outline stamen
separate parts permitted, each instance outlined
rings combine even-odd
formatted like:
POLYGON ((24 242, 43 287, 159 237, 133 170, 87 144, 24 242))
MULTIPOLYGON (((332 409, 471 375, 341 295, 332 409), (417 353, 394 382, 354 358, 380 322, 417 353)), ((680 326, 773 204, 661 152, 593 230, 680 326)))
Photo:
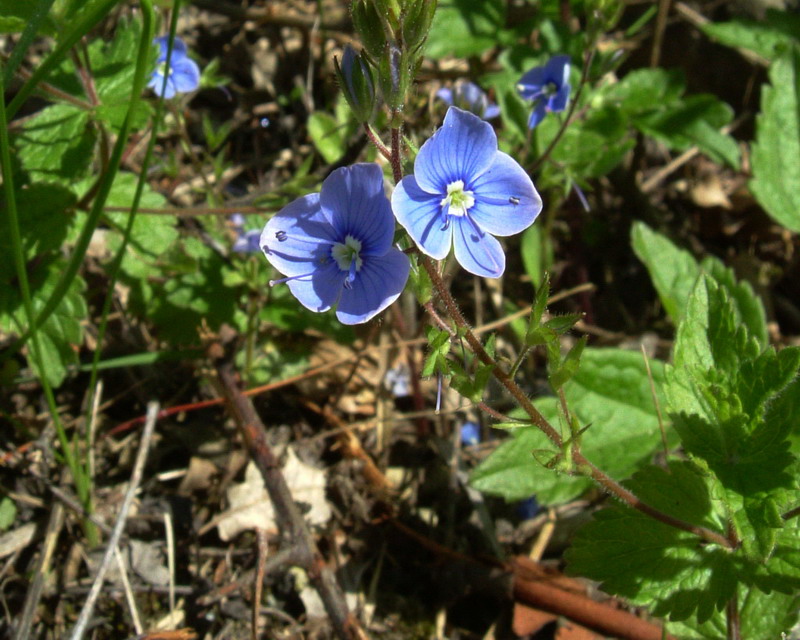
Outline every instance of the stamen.
POLYGON ((312 276, 314 272, 309 273, 295 276, 287 277, 282 279, 274 280, 270 280, 268 284, 271 287, 288 282, 289 281, 308 277, 312 276))

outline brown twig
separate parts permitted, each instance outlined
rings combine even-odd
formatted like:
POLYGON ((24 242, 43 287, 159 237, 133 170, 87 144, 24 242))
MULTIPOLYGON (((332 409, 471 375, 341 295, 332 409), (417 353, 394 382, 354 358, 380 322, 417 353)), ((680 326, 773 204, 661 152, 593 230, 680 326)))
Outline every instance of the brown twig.
POLYGON ((604 635, 631 640, 674 640, 673 636, 664 634, 661 628, 630 613, 595 601, 573 590, 574 582, 560 575, 547 572, 539 565, 525 556, 520 556, 513 559, 508 567, 514 574, 513 594, 516 600, 531 606, 564 616, 588 628, 598 631, 604 635))
POLYGON ((354 640, 367 637, 354 616, 350 614, 344 595, 336 580, 333 572, 323 559, 305 522, 291 495, 278 461, 267 442, 266 430, 250 399, 240 391, 232 363, 223 359, 216 363, 217 374, 223 392, 251 458, 259 470, 274 508, 277 523, 285 543, 290 548, 294 564, 304 569, 317 590, 328 614, 336 634, 345 640, 354 640))

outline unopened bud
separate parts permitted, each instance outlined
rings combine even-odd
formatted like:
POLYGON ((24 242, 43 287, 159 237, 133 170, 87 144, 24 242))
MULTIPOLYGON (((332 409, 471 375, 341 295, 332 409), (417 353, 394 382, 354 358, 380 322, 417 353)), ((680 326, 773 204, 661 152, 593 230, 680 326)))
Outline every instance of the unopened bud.
POLYGON ((356 53, 351 46, 347 45, 344 50, 341 65, 335 60, 336 73, 342 90, 356 118, 360 122, 365 123, 370 121, 374 112, 375 104, 375 87, 370 67, 362 57, 356 53))

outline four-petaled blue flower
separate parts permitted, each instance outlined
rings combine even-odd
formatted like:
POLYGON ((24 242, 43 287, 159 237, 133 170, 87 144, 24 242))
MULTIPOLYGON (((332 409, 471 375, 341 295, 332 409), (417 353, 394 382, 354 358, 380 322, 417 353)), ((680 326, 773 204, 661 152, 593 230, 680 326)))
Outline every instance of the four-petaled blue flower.
POLYGON ((490 101, 487 95, 480 87, 473 83, 468 81, 457 82, 453 89, 447 88, 442 88, 437 91, 437 97, 450 106, 454 106, 473 113, 484 120, 488 120, 496 117, 500 115, 500 110, 498 106, 490 101))
POLYGON ((390 205, 384 191, 383 174, 379 166, 373 163, 362 163, 338 169, 330 174, 322 184, 321 193, 304 196, 287 205, 267 223, 261 235, 260 245, 270 263, 279 271, 289 277, 269 284, 285 282, 302 305, 315 312, 323 312, 335 306, 337 318, 344 324, 356 324, 366 322, 391 304, 402 292, 409 274, 410 264, 407 256, 392 245, 395 225, 390 205))
POLYGON ((523 99, 533 100, 533 110, 530 116, 528 125, 530 129, 535 128, 545 116, 547 112, 556 112, 563 111, 567 105, 571 88, 569 83, 570 65, 570 57, 565 55, 552 57, 543 67, 535 67, 524 74, 517 83, 517 88, 523 99))
POLYGON ((163 97, 169 99, 173 97, 178 93, 184 93, 194 91, 199 86, 200 72, 197 64, 188 57, 185 43, 178 37, 174 38, 173 47, 170 58, 169 71, 166 84, 164 86, 164 74, 166 66, 168 43, 168 36, 162 36, 154 39, 154 43, 159 46, 159 55, 156 68, 147 86, 161 97, 163 89, 163 97))
POLYGON ((518 233, 532 224, 542 208, 541 199, 530 178, 518 163, 505 153, 498 150, 497 138, 491 125, 473 114, 450 106, 441 128, 423 144, 416 158, 413 175, 405 177, 396 187, 392 197, 392 206, 398 221, 408 232, 422 252, 435 259, 444 259, 454 244, 456 260, 468 271, 478 276, 499 277, 505 270, 505 255, 499 241, 493 236, 508 236, 518 233))

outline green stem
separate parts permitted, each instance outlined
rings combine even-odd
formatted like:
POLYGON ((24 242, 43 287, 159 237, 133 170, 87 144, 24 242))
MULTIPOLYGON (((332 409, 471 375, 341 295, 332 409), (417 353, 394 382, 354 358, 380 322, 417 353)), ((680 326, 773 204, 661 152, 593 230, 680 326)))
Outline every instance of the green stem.
MULTIPOLYGON (((122 155, 128 141, 134 109, 139 100, 145 85, 144 71, 146 67, 149 50, 143 51, 143 46, 151 47, 150 41, 140 41, 140 46, 135 76, 125 118, 121 127, 106 170, 82 231, 76 243, 68 264, 44 306, 26 332, 7 349, 0 358, 0 363, 18 352, 30 337, 32 332, 46 321, 59 305, 79 270, 120 166, 122 155)), ((35 79, 37 83, 42 76, 41 71, 58 52, 64 53, 63 42, 36 71, 6 110, 7 115, 13 114, 22 102, 21 96, 27 96, 33 89, 35 79), (24 91, 30 85, 30 90, 24 91)), ((147 24, 146 32, 152 34, 152 8, 149 17, 145 19, 147 24)), ((91 28, 92 24, 86 16, 78 23, 91 28)), ((76 42, 80 36, 75 36, 70 42, 76 42)), ((96 16, 97 10, 91 12, 91 16, 96 16)))
MULTIPOLYGON (((22 244, 17 208, 13 173, 12 168, 4 97, 5 89, 3 78, 4 74, 0 74, 0 161, 2 165, 3 189, 5 193, 6 205, 13 256, 26 316, 29 324, 32 328, 31 338, 33 343, 32 358, 38 370, 48 406, 63 453, 64 459, 76 483, 76 488, 82 501, 85 502, 85 483, 81 481, 85 471, 79 464, 60 418, 53 391, 46 374, 39 335, 34 326, 35 318, 22 244)), ((98 537, 92 525, 84 527, 90 542, 98 537)))

